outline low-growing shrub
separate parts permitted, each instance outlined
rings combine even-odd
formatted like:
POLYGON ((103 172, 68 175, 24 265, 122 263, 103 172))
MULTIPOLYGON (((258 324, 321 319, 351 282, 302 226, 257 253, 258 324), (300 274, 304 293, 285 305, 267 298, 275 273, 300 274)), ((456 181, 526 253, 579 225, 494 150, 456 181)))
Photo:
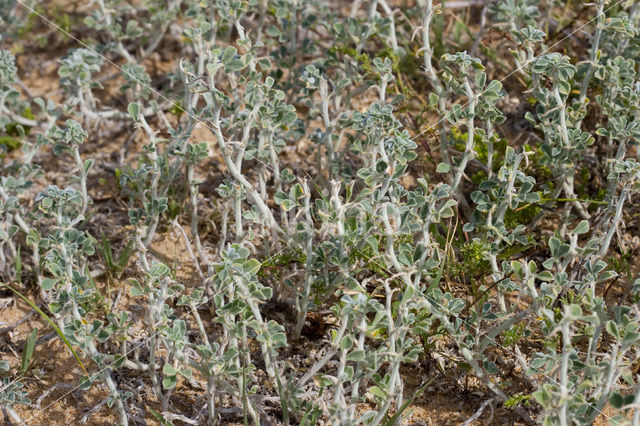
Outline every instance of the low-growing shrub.
POLYGON ((46 395, 60 387, 81 391, 102 394, 84 414, 75 406, 76 421, 87 421, 106 405, 117 423, 175 422, 190 424, 401 424, 426 393, 449 386, 466 394, 467 425, 481 418, 490 423, 500 414, 512 420, 549 425, 593 424, 597 419, 636 426, 640 421, 639 349, 640 345, 638 206, 640 187, 640 4, 629 0, 597 0, 592 4, 559 0, 431 1, 211 0, 138 1, 101 0, 84 4, 16 0, 0 4, 0 279, 12 300, 29 303, 41 323, 2 350, 0 403, 6 418, 15 423, 42 422, 52 404, 46 395), (60 370, 65 355, 75 358, 74 383, 35 374, 44 362, 60 370), (46 328, 64 342, 65 352, 43 357, 46 328), (50 79, 51 91, 32 86, 37 78, 50 79), (49 389, 42 389, 31 377, 49 381, 49 389))

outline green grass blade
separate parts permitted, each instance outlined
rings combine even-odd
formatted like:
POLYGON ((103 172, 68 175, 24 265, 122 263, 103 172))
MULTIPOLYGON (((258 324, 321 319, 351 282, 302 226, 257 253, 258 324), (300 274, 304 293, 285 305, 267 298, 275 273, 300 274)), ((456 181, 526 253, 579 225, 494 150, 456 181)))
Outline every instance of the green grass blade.
POLYGON ((122 273, 125 269, 131 257, 134 253, 134 248, 132 239, 127 245, 120 254, 116 263, 117 269, 117 277, 119 278, 122 273))
POLYGON ((21 246, 22 245, 18 244, 16 252, 15 265, 15 269, 16 279, 17 281, 21 281, 22 270, 21 255, 21 246))
POLYGON ((37 328, 34 328, 28 337, 26 338, 24 348, 22 353, 20 373, 25 373, 28 369, 31 362, 37 339, 37 328))
POLYGON ((101 239, 101 245, 98 246, 98 250, 102 256, 104 260, 109 271, 113 272, 115 269, 111 247, 109 242, 104 234, 102 234, 101 239))
POLYGON ((173 422, 172 424, 171 422, 166 420, 161 414, 152 408, 151 407, 147 407, 152 415, 164 426, 173 426, 173 422))
POLYGON ((389 419, 384 423, 384 426, 392 426, 398 424, 399 421, 403 413, 411 403, 425 391, 427 387, 433 383, 434 379, 432 378, 426 383, 416 391, 414 395, 402 404, 398 411, 389 419))
POLYGON ((86 375, 89 375, 79 356, 73 348, 71 344, 68 340, 64 335, 62 331, 49 316, 45 313, 34 303, 32 301, 17 290, 5 283, 0 283, 0 287, 5 287, 12 291, 13 293, 17 295, 39 314, 43 318, 49 323, 58 335, 69 349, 80 366, 86 375))

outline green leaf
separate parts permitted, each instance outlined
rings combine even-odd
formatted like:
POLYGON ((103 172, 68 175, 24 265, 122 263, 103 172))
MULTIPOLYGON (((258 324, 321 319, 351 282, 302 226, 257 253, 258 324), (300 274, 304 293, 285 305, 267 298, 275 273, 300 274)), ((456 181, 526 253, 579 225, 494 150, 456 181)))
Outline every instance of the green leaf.
POLYGON ((351 349, 353 346, 354 342, 352 338, 348 335, 345 335, 342 340, 341 339, 340 346, 341 350, 347 351, 351 349))
POLYGON ((633 331, 626 331, 625 335, 623 339, 622 344, 624 346, 629 346, 632 344, 636 343, 640 337, 640 333, 633 331))
POLYGON ((450 171, 451 167, 449 164, 443 163, 439 163, 436 170, 437 173, 447 173, 450 171))
POLYGON ((242 70, 245 66, 245 65, 242 60, 238 59, 233 59, 227 63, 225 63, 225 71, 228 72, 233 72, 242 70))
POLYGON ((167 363, 168 364, 164 364, 163 369, 163 374, 168 375, 176 375, 178 372, 172 365, 167 363))
POLYGON ((237 50, 234 46, 230 46, 225 49, 221 58, 222 62, 226 63, 227 62, 231 60, 237 55, 237 50))
POLYGON ((296 203, 288 199, 285 199, 281 204, 282 209, 287 212, 293 209, 296 205, 296 203))
POLYGON ((131 102, 128 106, 128 110, 129 114, 135 122, 139 121, 139 105, 135 102, 131 102))
POLYGON ((50 278, 44 278, 41 283, 41 286, 43 290, 48 291, 54 288, 54 287, 58 281, 54 279, 50 278))
POLYGON ((582 317, 582 310, 580 306, 576 304, 572 304, 569 306, 571 317, 578 319, 582 317))
POLYGON ((114 357, 113 367, 116 369, 121 367, 123 365, 127 358, 124 356, 120 354, 115 354, 114 357))
POLYGON ((173 325, 172 332, 174 338, 183 338, 186 333, 187 328, 186 325, 185 321, 180 319, 181 320, 175 320, 173 325))
POLYGON ((618 409, 622 408, 623 404, 623 399, 619 392, 613 392, 611 393, 610 400, 611 405, 616 409, 618 409))
POLYGON ((533 393, 533 397, 535 398, 538 403, 544 407, 548 406, 550 404, 552 397, 550 392, 543 388, 533 393))
POLYGON ((145 292, 140 283, 135 279, 130 279, 129 282, 132 286, 130 288, 130 293, 132 297, 136 297, 141 296, 145 294, 145 292))
POLYGON ((558 238, 554 237, 550 237, 548 244, 549 244, 550 251, 552 255, 552 256, 557 257, 557 255, 561 242, 558 238))
POLYGON ((297 112, 291 111, 286 113, 285 113, 282 119, 282 124, 287 125, 285 126, 290 126, 296 121, 298 117, 296 113, 297 112))
POLYGON ((457 202, 452 199, 447 200, 440 210, 440 217, 442 218, 446 218, 451 217, 455 214, 452 208, 457 205, 457 202))
POLYGON ((91 168, 94 163, 94 160, 92 159, 87 159, 89 160, 85 160, 83 164, 83 170, 85 175, 89 175, 88 174, 91 168))
POLYGON ((79 379, 78 385, 78 389, 81 390, 88 390, 91 386, 93 381, 91 377, 87 375, 79 379))
POLYGON ((537 274, 537 278, 541 280, 542 281, 550 282, 554 280, 553 274, 549 271, 543 271, 537 274))
POLYGON ((170 271, 169 267, 168 267, 163 263, 159 262, 154 264, 151 268, 149 272, 149 275, 154 278, 161 278, 166 276, 169 275, 170 271))
POLYGON ((518 278, 521 278, 522 276, 522 269, 523 271, 522 264, 521 265, 520 261, 512 261, 511 263, 511 267, 514 272, 518 278))
POLYGON ((590 227, 588 222, 587 220, 583 220, 570 232, 575 235, 579 235, 584 234, 588 232, 590 227))
POLYGON ((172 389, 176 386, 177 382, 177 375, 173 375, 175 376, 165 376, 162 381, 162 384, 165 389, 172 389))
POLYGON ((388 165, 388 163, 383 160, 379 160, 376 164, 375 167, 377 173, 382 173, 387 169, 388 165))
POLYGON ((381 400, 382 400, 386 399, 387 395, 386 394, 380 387, 376 386, 373 386, 369 388, 368 391, 370 393, 381 400))
POLYGON ((297 184, 293 185, 289 191, 289 197, 296 200, 300 198, 304 195, 304 191, 302 187, 298 182, 297 184))
POLYGON ((351 352, 350 352, 347 357, 347 361, 358 362, 360 362, 364 361, 365 357, 366 354, 364 350, 355 350, 351 352))
POLYGON ((223 64, 221 62, 218 62, 214 63, 208 63, 206 67, 209 74, 212 75, 216 73, 217 71, 223 67, 223 64))
POLYGON ((250 259, 243 264, 243 270, 248 274, 254 275, 257 274, 260 269, 262 265, 261 264, 258 260, 254 259, 250 259))
POLYGON ((606 326, 606 328, 607 332, 613 336, 618 339, 620 336, 619 330, 617 324, 613 321, 607 321, 606 326))

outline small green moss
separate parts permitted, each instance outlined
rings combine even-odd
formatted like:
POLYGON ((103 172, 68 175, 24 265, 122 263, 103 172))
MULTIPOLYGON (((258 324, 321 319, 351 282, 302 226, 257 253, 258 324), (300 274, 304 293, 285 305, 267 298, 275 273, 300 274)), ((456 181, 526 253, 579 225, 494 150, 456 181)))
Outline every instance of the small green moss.
MULTIPOLYGON (((5 126, 6 135, 14 137, 21 136, 21 132, 19 128, 20 126, 25 134, 29 134, 32 127, 28 126, 22 125, 16 122, 11 122, 5 126)), ((21 113, 21 117, 29 119, 34 119, 34 116, 31 111, 30 107, 26 107, 21 113)))
POLYGON ((392 62, 392 71, 397 74, 401 74, 409 78, 414 79, 419 77, 423 77, 420 67, 421 65, 421 61, 417 60, 416 57, 408 54, 402 55, 397 55, 390 46, 376 52, 375 57, 383 59, 389 58, 392 62))
POLYGON ((526 324, 520 323, 503 332, 502 336, 503 340, 503 347, 510 347, 516 344, 521 338, 529 335, 529 331, 526 328, 526 324))
POLYGON ((356 60, 359 64, 364 74, 376 74, 372 64, 372 59, 368 54, 364 53, 358 53, 355 48, 347 46, 336 46, 330 49, 329 48, 329 53, 335 54, 338 53, 349 56, 356 60))
POLYGON ((487 177, 486 173, 482 170, 473 175, 471 178, 471 180, 475 183, 473 184, 479 185, 487 179, 487 177))
POLYGON ((43 36, 38 36, 34 38, 34 43, 40 48, 44 48, 47 46, 48 42, 48 41, 47 37, 43 36))
POLYGON ((169 198, 168 209, 168 213, 171 220, 173 220, 179 215, 182 210, 182 206, 181 203, 176 202, 176 200, 172 198, 170 200, 169 198))
POLYGON ((509 209, 505 214, 504 222, 507 229, 512 229, 519 225, 525 225, 531 222, 536 215, 540 213, 541 209, 538 205, 530 204, 522 207, 516 210, 509 209))
MULTIPOLYGON (((493 156, 492 167, 494 172, 498 171, 503 163, 507 145, 508 145, 507 140, 494 135, 492 139, 493 145, 493 156)), ((489 143, 481 136, 476 134, 474 137, 474 150, 479 161, 485 164, 487 163, 489 154, 489 143)), ((468 137, 468 132, 464 132, 454 126, 451 130, 450 135, 453 141, 453 147, 457 150, 461 152, 465 150, 468 137)))
POLYGON ((296 263, 303 266, 306 261, 306 254, 300 249, 292 251, 285 251, 260 262, 262 265, 257 274, 260 277, 270 277, 277 280, 281 278, 281 274, 280 274, 282 267, 288 266, 292 263, 296 263))
MULTIPOLYGON (((362 261, 366 265, 366 269, 376 274, 384 276, 388 275, 385 269, 386 265, 380 264, 381 260, 371 261, 371 260, 376 254, 372 247, 366 244, 362 249, 356 249, 351 251, 349 255, 349 260, 351 264, 356 264, 362 261)), ((379 248, 381 248, 381 244, 379 244, 379 248)))
POLYGON ((458 277, 464 276, 469 277, 477 277, 487 273, 491 269, 489 261, 486 259, 485 254, 490 248, 488 244, 480 240, 476 239, 470 242, 466 242, 459 248, 459 255, 460 261, 454 263, 449 266, 449 273, 451 276, 458 277))
POLYGON ((28 36, 33 32, 40 19, 39 13, 46 13, 42 8, 38 6, 34 6, 35 9, 34 12, 28 14, 26 18, 23 22, 23 26, 18 29, 17 34, 21 38, 28 36))
POLYGON ((170 109, 169 107, 169 112, 179 117, 184 113, 185 113, 185 111, 181 103, 179 102, 174 102, 170 109))
POLYGON ((516 395, 509 397, 504 403, 504 408, 509 408, 514 407, 521 403, 522 403, 526 406, 530 406, 532 397, 531 395, 516 395))
MULTIPOLYGON (((591 199, 597 201, 603 201, 607 194, 606 188, 599 188, 594 194, 594 182, 591 170, 587 167, 582 167, 577 175, 575 179, 576 184, 575 189, 577 197, 581 199, 591 199)), ((590 212, 594 212, 598 207, 598 203, 590 203, 588 209, 590 212)))
POLYGON ((587 167, 582 167, 579 173, 576 177, 576 193, 579 198, 589 198, 588 190, 591 177, 591 173, 587 167))
POLYGON ((535 176, 537 181, 548 181, 553 179, 553 174, 551 170, 545 163, 546 159, 543 153, 536 147, 532 147, 531 145, 525 144, 524 149, 528 152, 533 152, 529 156, 529 165, 530 163, 529 172, 531 175, 535 176))
POLYGON ((8 152, 15 151, 13 150, 20 148, 21 144, 20 140, 14 137, 10 136, 0 136, 0 144, 5 151, 8 152))
POLYGON ((35 117, 32 112, 30 107, 26 107, 21 113, 22 117, 30 119, 34 119, 35 117))

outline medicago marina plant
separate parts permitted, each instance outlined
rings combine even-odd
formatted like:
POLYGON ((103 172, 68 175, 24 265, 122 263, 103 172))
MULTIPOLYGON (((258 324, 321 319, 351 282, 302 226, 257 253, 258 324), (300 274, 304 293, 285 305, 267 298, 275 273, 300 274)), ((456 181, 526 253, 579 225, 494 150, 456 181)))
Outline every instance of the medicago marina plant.
POLYGON ((6 424, 333 424, 542 424, 547 425, 640 424, 640 75, 640 4, 632 0, 595 0, 591 3, 562 0, 247 0, 98 0, 90 2, 11 0, 0 3, 0 406, 6 424))

